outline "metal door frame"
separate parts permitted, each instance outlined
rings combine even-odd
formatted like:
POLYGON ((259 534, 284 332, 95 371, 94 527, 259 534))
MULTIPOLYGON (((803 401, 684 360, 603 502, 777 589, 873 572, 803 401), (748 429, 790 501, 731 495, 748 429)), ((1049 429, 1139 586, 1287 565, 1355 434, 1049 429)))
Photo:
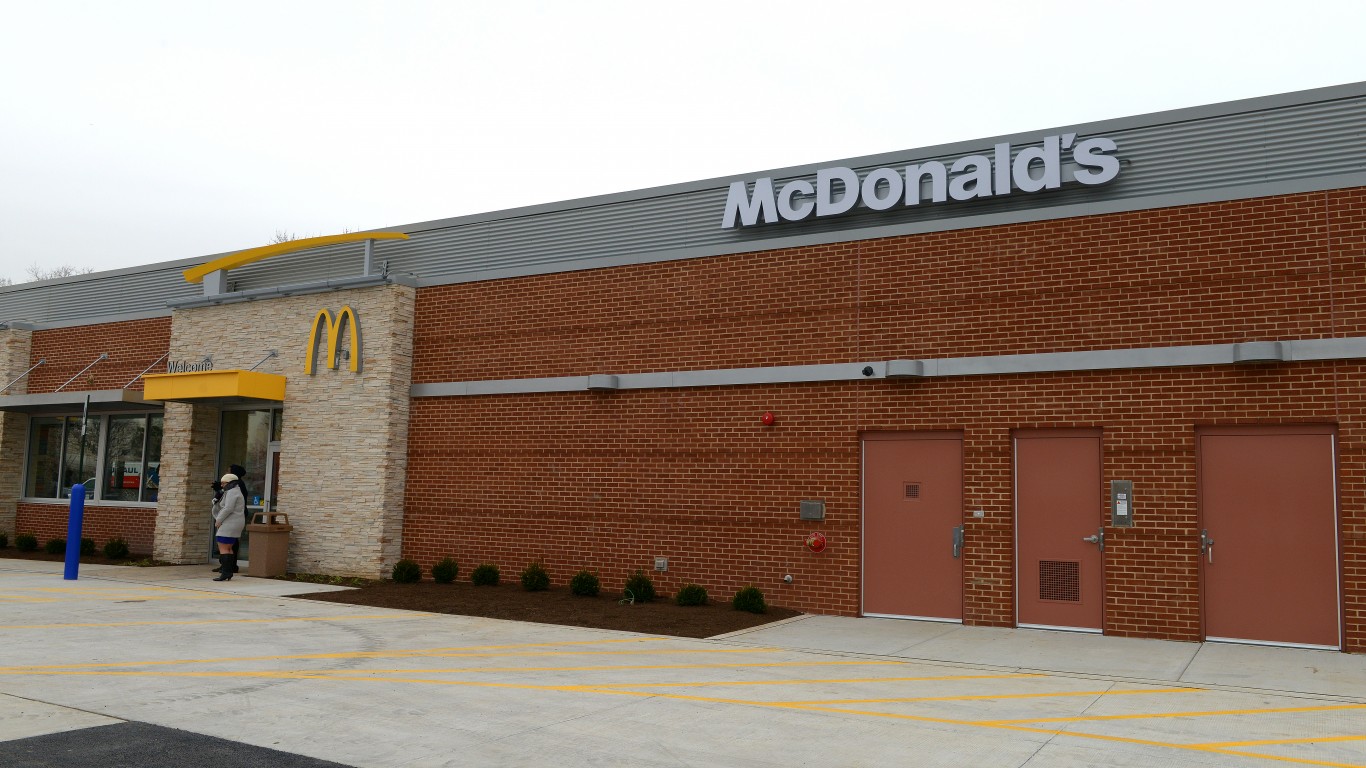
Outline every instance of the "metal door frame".
POLYGON ((280 441, 270 441, 267 445, 265 474, 263 482, 264 486, 262 497, 262 511, 269 513, 275 505, 275 500, 273 494, 275 467, 276 461, 281 451, 280 446, 280 441))

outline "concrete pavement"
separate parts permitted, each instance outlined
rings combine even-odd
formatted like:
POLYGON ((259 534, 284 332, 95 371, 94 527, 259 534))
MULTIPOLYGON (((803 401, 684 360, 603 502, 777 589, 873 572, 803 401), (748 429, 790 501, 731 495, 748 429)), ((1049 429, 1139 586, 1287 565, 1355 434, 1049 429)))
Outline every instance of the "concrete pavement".
POLYGON ((971 765, 976 766, 1326 765, 1366 766, 1366 657, 1295 649, 1184 643, 889 620, 807 616, 720 638, 697 640, 367 608, 291 599, 287 595, 319 586, 246 578, 213 583, 205 565, 148 569, 83 567, 80 581, 62 581, 60 564, 0 560, 0 740, 31 748, 55 733, 77 744, 116 732, 109 724, 141 724, 216 739, 352 766, 532 765, 733 766, 971 765))

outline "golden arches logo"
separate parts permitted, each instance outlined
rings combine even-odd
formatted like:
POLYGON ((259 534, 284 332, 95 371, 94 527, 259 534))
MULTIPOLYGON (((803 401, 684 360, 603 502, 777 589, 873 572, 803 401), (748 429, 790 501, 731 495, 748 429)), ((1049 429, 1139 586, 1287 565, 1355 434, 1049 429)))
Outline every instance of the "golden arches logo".
POLYGON ((312 322, 306 354, 304 373, 310 375, 314 374, 314 361, 320 340, 319 330, 326 325, 327 349, 326 367, 330 369, 338 368, 338 345, 344 323, 348 323, 350 332, 350 350, 349 369, 354 372, 359 372, 362 353, 362 339, 356 312, 349 305, 343 307, 334 318, 326 308, 320 310, 312 322))

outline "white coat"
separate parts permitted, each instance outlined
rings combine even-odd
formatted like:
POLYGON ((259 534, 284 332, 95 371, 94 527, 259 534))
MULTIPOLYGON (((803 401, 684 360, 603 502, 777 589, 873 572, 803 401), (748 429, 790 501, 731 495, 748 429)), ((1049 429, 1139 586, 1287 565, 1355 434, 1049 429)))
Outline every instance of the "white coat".
POLYGON ((240 538, 245 525, 245 512, 246 504, 244 496, 239 486, 234 486, 224 491, 221 500, 214 502, 212 508, 213 515, 217 525, 216 536, 235 538, 240 538))

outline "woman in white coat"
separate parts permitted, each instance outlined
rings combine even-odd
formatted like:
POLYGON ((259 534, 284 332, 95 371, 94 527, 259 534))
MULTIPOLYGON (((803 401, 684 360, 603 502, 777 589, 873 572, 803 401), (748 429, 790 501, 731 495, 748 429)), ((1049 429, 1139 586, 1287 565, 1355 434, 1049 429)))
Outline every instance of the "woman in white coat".
POLYGON ((245 526, 245 514, 246 502, 237 476, 232 474, 224 474, 220 481, 223 491, 221 499, 214 501, 212 508, 216 531, 215 540, 219 554, 220 573, 213 581, 229 581, 237 570, 236 557, 232 552, 245 526))

